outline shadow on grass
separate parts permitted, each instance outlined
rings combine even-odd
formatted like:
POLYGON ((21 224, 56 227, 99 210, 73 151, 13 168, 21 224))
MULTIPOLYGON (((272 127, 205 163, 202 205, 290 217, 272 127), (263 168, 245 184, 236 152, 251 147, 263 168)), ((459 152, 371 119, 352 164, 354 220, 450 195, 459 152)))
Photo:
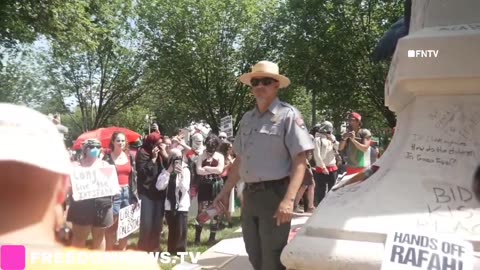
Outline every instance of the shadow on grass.
MULTIPOLYGON (((187 251, 195 253, 196 252, 204 253, 206 251, 211 247, 217 243, 222 240, 237 237, 239 237, 243 234, 234 232, 240 228, 241 224, 240 211, 237 210, 232 216, 232 228, 226 228, 217 232, 216 237, 216 241, 213 243, 208 243, 208 239, 210 234, 209 224, 204 225, 202 231, 200 244, 196 245, 194 242, 195 238, 195 225, 196 223, 194 219, 190 220, 188 225, 187 242, 187 251)), ((168 226, 164 223, 163 232, 160 241, 160 251, 167 251, 168 226)), ((130 235, 128 249, 136 249, 139 235, 138 231, 137 233, 130 235)), ((173 268, 176 264, 167 264, 158 262, 162 270, 168 270, 173 268)), ((191 262, 190 258, 189 259, 187 255, 186 261, 191 262)))
MULTIPOLYGON (((213 243, 207 243, 210 235, 210 228, 209 223, 203 226, 200 244, 196 245, 194 242, 195 238, 195 220, 193 219, 189 220, 187 238, 187 251, 195 253, 198 252, 203 253, 211 247, 222 240, 227 239, 234 238, 243 236, 241 232, 236 232, 241 226, 240 209, 233 213, 231 218, 232 224, 231 228, 227 227, 216 232, 216 241, 213 243)), ((160 247, 159 251, 167 251, 168 227, 164 219, 163 231, 160 238, 160 247)), ((128 238, 127 250, 138 250, 137 246, 139 238, 139 231, 134 232, 128 238)), ((176 264, 167 264, 158 262, 162 270, 168 270, 173 268, 176 264)), ((91 247, 91 236, 87 241, 87 247, 91 247)), ((189 257, 187 256, 186 261, 191 262, 189 257)))
MULTIPOLYGON (((195 232, 196 230, 195 225, 196 223, 194 219, 189 220, 187 238, 187 251, 192 252, 204 252, 212 246, 222 240, 232 238, 239 237, 242 235, 241 232, 234 232, 239 229, 241 225, 240 211, 238 210, 232 214, 232 227, 230 228, 227 227, 221 230, 217 231, 214 243, 207 243, 210 236, 210 227, 209 223, 205 224, 203 228, 200 240, 200 244, 195 245, 195 232)), ((168 227, 164 222, 163 231, 160 238, 160 251, 167 251, 168 227)), ((127 249, 133 250, 137 250, 137 245, 139 237, 139 230, 129 236, 128 244, 127 249)))

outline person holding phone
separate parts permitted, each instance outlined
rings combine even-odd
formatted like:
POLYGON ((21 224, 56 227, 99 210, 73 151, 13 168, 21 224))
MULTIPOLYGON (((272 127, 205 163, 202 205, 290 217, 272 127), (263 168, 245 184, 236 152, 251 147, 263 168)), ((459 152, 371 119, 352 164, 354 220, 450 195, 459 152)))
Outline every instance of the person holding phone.
POLYGON ((354 112, 349 115, 349 120, 348 131, 342 135, 342 139, 339 146, 339 151, 346 151, 347 161, 347 175, 356 174, 363 171, 363 170, 371 165, 370 156, 368 151, 370 147, 371 136, 371 132, 367 129, 362 128, 362 118, 360 114, 354 112))
POLYGON ((190 200, 188 192, 190 185, 190 170, 187 164, 183 161, 182 152, 178 149, 172 149, 169 158, 168 164, 159 176, 156 185, 157 190, 161 191, 166 190, 165 211, 165 215, 168 226, 168 252, 171 254, 175 254, 178 252, 185 252, 187 243, 187 235, 188 213, 190 205, 190 200))
POLYGON ((315 193, 315 205, 319 204, 336 183, 338 170, 337 161, 338 143, 333 135, 333 124, 328 121, 323 121, 318 128, 318 134, 314 141, 315 145, 314 153, 313 151, 316 166, 315 168, 314 175, 316 188, 315 193))
POLYGON ((158 250, 160 243, 160 235, 163 225, 164 208, 166 192, 157 190, 155 186, 158 176, 163 169, 163 163, 160 154, 160 145, 162 142, 160 133, 153 132, 147 136, 142 147, 136 156, 137 185, 139 197, 141 204, 140 234, 138 244, 139 249, 149 252, 158 250))

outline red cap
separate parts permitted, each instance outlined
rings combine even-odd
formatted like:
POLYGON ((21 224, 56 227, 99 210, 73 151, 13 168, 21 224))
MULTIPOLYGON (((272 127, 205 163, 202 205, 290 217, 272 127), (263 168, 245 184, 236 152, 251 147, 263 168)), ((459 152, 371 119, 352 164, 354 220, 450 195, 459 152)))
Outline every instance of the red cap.
POLYGON ((351 116, 359 121, 361 121, 362 118, 360 114, 355 112, 353 112, 352 111, 351 116))

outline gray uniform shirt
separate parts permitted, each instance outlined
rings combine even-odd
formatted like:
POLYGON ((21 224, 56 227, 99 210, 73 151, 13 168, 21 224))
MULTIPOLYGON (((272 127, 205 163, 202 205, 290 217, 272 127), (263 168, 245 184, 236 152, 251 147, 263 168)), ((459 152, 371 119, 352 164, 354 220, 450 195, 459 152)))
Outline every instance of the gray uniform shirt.
POLYGON ((241 159, 239 171, 240 177, 244 182, 249 183, 274 180, 280 179, 290 175, 293 160, 299 153, 314 149, 314 145, 303 122, 302 116, 298 110, 292 106, 276 98, 265 113, 260 113, 257 108, 246 113, 241 120, 239 129, 235 138, 233 147, 235 152, 241 159))

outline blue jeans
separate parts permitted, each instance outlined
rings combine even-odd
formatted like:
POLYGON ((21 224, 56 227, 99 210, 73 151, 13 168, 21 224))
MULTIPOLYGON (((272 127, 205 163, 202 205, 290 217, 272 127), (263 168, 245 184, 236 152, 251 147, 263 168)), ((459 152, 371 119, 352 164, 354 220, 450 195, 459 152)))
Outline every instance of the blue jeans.
POLYGON ((164 206, 165 200, 152 200, 145 195, 141 194, 139 196, 141 203, 140 231, 140 233, 138 244, 138 249, 149 252, 150 251, 156 251, 159 249, 160 241, 160 233, 162 230, 163 224, 164 210, 164 206))
POLYGON ((129 187, 127 186, 123 187, 121 187, 121 191, 119 195, 115 195, 113 199, 113 215, 118 215, 120 210, 121 209, 130 205, 129 196, 130 198, 129 187))

